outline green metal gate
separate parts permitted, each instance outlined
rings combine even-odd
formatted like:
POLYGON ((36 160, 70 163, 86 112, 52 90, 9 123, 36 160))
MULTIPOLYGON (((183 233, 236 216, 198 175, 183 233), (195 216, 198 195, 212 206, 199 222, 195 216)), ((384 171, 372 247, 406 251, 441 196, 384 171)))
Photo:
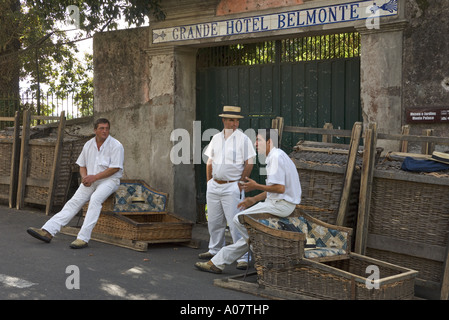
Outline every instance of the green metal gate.
MULTIPOLYGON (((236 105, 241 107, 245 118, 240 121, 240 128, 244 131, 249 128, 257 129, 270 127, 272 119, 278 116, 284 117, 284 124, 290 126, 313 127, 321 127, 329 121, 335 128, 352 129, 353 123, 361 120, 360 93, 360 34, 353 32, 269 41, 260 43, 242 44, 199 49, 197 57, 197 120, 201 121, 202 131, 211 128, 222 129, 221 120, 218 116, 224 105, 236 105)), ((288 154, 299 139, 315 140, 316 137, 284 132, 281 146, 288 154)), ((201 204, 205 199, 205 163, 196 167, 198 199, 201 204)), ((259 179, 257 170, 253 170, 253 178, 259 179)), ((209 141, 202 141, 202 149, 207 145, 209 141)))

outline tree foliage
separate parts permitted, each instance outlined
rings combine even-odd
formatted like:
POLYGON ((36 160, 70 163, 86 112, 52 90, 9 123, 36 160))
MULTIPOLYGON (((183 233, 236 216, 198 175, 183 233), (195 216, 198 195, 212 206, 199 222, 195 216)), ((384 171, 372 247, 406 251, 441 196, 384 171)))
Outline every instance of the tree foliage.
POLYGON ((80 96, 92 94, 92 80, 89 76, 92 70, 92 57, 88 56, 83 62, 77 58, 78 51, 76 42, 84 38, 92 37, 94 33, 103 31, 117 29, 119 21, 124 21, 131 25, 141 26, 150 19, 164 20, 165 15, 160 6, 160 0, 122 0, 118 1, 108 0, 0 0, 0 68, 2 72, 0 76, 0 93, 17 93, 18 85, 19 77, 30 79, 30 89, 34 91, 40 84, 46 84, 54 91, 66 92, 70 90, 77 92, 80 96), (77 30, 70 32, 62 31, 67 20, 74 17, 73 12, 67 11, 70 5, 75 5, 79 10, 77 30))

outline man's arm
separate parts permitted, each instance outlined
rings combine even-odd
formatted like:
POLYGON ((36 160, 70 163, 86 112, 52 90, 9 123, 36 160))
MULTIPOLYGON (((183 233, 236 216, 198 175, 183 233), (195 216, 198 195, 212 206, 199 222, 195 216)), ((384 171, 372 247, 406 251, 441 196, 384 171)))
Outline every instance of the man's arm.
POLYGON ((263 192, 253 197, 246 197, 243 201, 239 203, 237 207, 242 210, 246 209, 249 207, 250 207, 256 203, 265 199, 266 199, 267 195, 267 192, 263 192))
POLYGON ((82 178, 82 182, 84 186, 88 187, 92 185, 95 181, 109 177, 120 170, 120 168, 109 168, 95 175, 87 175, 87 169, 82 167, 80 169, 80 173, 82 178), (84 177, 83 175, 84 172, 84 177))
POLYGON ((265 192, 276 193, 284 193, 285 191, 285 186, 280 184, 266 185, 260 184, 258 183, 254 180, 247 177, 244 178, 248 181, 244 183, 242 188, 247 192, 254 190, 260 190, 265 192))
POLYGON ((248 192, 254 190, 259 190, 263 191, 263 192, 253 197, 249 197, 245 198, 242 202, 238 204, 238 209, 245 209, 251 206, 260 201, 265 200, 267 196, 267 192, 274 193, 285 193, 285 186, 280 184, 268 185, 270 186, 260 184, 252 179, 246 177, 244 178, 248 181, 242 185, 242 189, 248 192))
POLYGON ((209 158, 206 165, 206 176, 208 182, 211 178, 212 180, 212 160, 213 159, 209 158))
POLYGON ((244 162, 244 168, 241 177, 240 181, 241 180, 245 180, 245 177, 251 176, 250 175, 254 165, 254 158, 250 158, 244 162))
POLYGON ((80 167, 80 172, 81 180, 83 180, 87 175, 87 168, 85 167, 80 167))
MULTIPOLYGON (((254 158, 250 158, 244 162, 244 167, 240 180, 243 181, 245 180, 245 177, 247 177, 250 175, 254 165, 254 158)), ((241 184, 239 182, 239 187, 240 191, 243 189, 241 184)))

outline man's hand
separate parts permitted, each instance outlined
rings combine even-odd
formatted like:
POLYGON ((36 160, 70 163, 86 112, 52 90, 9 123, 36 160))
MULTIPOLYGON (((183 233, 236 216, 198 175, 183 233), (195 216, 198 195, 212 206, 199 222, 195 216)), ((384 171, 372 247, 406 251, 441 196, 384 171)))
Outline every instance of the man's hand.
POLYGON ((246 183, 245 181, 242 185, 241 183, 241 189, 242 189, 246 192, 252 191, 257 189, 261 189, 259 188, 259 184, 254 180, 247 177, 245 177, 246 183))
POLYGON ((239 203, 237 207, 241 210, 247 209, 248 208, 255 204, 257 202, 255 198, 253 197, 248 197, 243 200, 243 201, 239 203))
POLYGON ((84 168, 80 168, 80 172, 82 179, 82 184, 87 187, 90 187, 95 181, 109 177, 121 169, 117 168, 109 168, 95 175, 87 175, 87 170, 84 168))
POLYGON ((89 187, 96 181, 96 177, 93 175, 86 175, 82 180, 82 184, 87 187, 89 187))

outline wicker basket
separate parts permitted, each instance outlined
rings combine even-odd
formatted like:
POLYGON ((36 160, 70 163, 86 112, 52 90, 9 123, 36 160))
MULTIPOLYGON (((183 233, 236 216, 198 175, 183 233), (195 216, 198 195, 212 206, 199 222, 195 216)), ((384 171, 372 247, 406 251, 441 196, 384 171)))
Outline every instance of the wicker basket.
POLYGON ((304 249, 305 234, 301 233, 276 230, 260 223, 255 224, 256 218, 252 219, 252 217, 262 216, 264 215, 251 215, 251 217, 241 217, 243 223, 248 231, 251 247, 251 249, 256 265, 268 268, 285 268, 297 264, 303 255, 304 249))
POLYGON ((163 212, 157 213, 131 214, 127 214, 103 211, 100 216, 93 232, 119 238, 140 241, 145 241, 150 243, 173 242, 185 242, 191 240, 193 223, 190 222, 174 214, 163 212))
MULTIPOLYGON (((50 191, 49 186, 54 164, 54 157, 56 146, 56 137, 48 137, 46 138, 34 139, 29 141, 29 157, 28 161, 26 183, 24 196, 25 202, 29 203, 45 205, 50 191)), ((67 196, 69 189, 71 177, 75 163, 81 151, 84 144, 91 137, 67 137, 63 139, 63 144, 59 166, 55 183, 54 198, 52 206, 59 208, 62 207, 67 200, 67 196)))
POLYGON ((344 254, 311 257, 305 251, 304 244, 306 237, 305 233, 278 230, 265 220, 271 216, 266 214, 243 215, 238 218, 244 224, 248 231, 251 247, 254 255, 255 267, 257 271, 259 284, 278 290, 304 295, 315 298, 332 299, 411 299, 414 295, 414 281, 417 271, 394 265, 375 259, 351 253, 350 249, 352 229, 348 228, 327 224, 299 210, 292 215, 300 215, 308 221, 308 236, 314 236, 317 229, 321 233, 319 237, 337 245, 332 238, 345 239, 344 254), (379 288, 371 291, 366 284, 367 277, 366 268, 370 265, 378 266, 381 279, 378 280, 379 288), (327 234, 330 229, 332 235, 327 234))
MULTIPOLYGON (((338 153, 332 153, 328 147, 322 147, 318 144, 307 144, 317 149, 321 149, 324 151, 305 151, 297 148, 290 156, 296 165, 300 179, 302 191, 302 198, 300 206, 305 212, 322 221, 332 224, 336 223, 337 216, 344 184, 345 173, 348 157, 346 154, 338 153)), ((359 155, 357 159, 350 196, 350 202, 348 212, 345 218, 343 225, 349 227, 354 228, 356 224, 357 211, 358 205, 358 196, 360 181, 360 170, 362 159, 359 155)), ((346 150, 343 144, 341 150, 346 150)), ((336 147, 331 149, 335 151, 336 147)))
MULTIPOLYGON (((106 199, 102 206, 102 210, 96 225, 93 231, 94 234, 105 235, 121 239, 140 241, 151 243, 176 242, 186 242, 191 240, 192 234, 193 223, 177 215, 165 211, 168 204, 168 194, 163 192, 156 191, 142 180, 137 180, 123 179, 120 183, 119 189, 106 199), (138 203, 133 201, 138 199, 138 203)), ((83 207, 84 214, 87 214, 88 202, 83 207)))
POLYGON ((417 273, 416 271, 389 264, 382 261, 351 253, 349 259, 326 262, 316 262, 308 259, 304 259, 296 265, 288 268, 277 269, 258 266, 257 271, 259 284, 275 289, 299 294, 318 299, 363 300, 381 300, 414 299, 414 280, 417 273), (367 283, 367 277, 371 274, 366 272, 366 268, 370 265, 376 265, 379 269, 378 288, 368 288, 367 283))
POLYGON ((375 168, 372 186, 370 214, 368 228, 368 240, 366 254, 374 258, 411 268, 419 271, 417 284, 429 287, 440 287, 444 271, 444 258, 446 254, 448 243, 449 221, 449 172, 443 172, 431 174, 407 172, 400 170, 401 161, 380 161, 375 168))
POLYGON ((0 201, 9 199, 10 186, 11 166, 12 157, 13 143, 12 139, 0 139, 0 201))
MULTIPOLYGON (((268 268, 286 268, 298 264, 305 256, 305 245, 306 235, 301 232, 294 232, 276 229, 271 226, 265 225, 262 221, 270 218, 278 219, 280 218, 269 214, 251 214, 238 217, 248 231, 249 238, 256 265, 268 268)), ((314 258, 321 261, 347 258, 351 248, 352 229, 345 227, 328 224, 309 215, 300 209, 298 209, 287 218, 301 217, 305 219, 312 229, 317 228, 327 242, 334 236, 343 241, 339 244, 335 243, 335 246, 341 245, 346 241, 345 253, 337 256, 326 256, 314 258), (332 230, 333 235, 326 235, 328 230, 332 230)), ((311 230, 308 230, 309 234, 315 233, 311 230)), ((315 235, 310 236, 315 238, 315 235)))

